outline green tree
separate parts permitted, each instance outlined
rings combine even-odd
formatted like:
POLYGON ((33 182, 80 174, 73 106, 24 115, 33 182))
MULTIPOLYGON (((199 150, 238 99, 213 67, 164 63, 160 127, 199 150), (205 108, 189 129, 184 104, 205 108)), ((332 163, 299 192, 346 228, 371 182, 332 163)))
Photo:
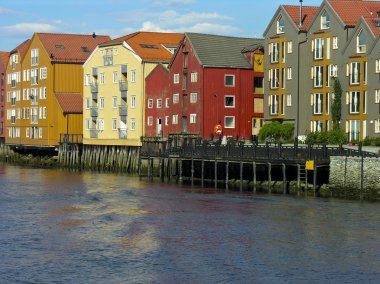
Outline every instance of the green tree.
POLYGON ((341 113, 341 109, 342 97, 341 99, 342 94, 342 90, 340 82, 338 78, 334 78, 333 91, 334 89, 334 99, 332 105, 332 113, 333 129, 340 129, 341 113))

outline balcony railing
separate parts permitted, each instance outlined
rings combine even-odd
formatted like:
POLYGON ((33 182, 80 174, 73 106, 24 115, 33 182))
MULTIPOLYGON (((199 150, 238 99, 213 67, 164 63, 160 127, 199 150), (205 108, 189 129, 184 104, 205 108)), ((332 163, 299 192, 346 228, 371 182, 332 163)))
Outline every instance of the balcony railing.
POLYGON ((99 92, 99 88, 98 84, 91 84, 91 92, 94 93, 98 93, 99 92))
POLYGON ((125 92, 128 91, 128 82, 126 81, 121 80, 123 81, 119 81, 119 88, 121 92, 125 92))
POLYGON ((127 129, 125 128, 119 128, 119 139, 127 139, 127 129))
POLYGON ((92 107, 90 108, 91 116, 92 117, 98 117, 98 107, 92 107))
POLYGON ((119 106, 119 115, 122 116, 128 116, 128 110, 127 106, 119 106))
POLYGON ((90 138, 94 139, 98 138, 98 130, 96 129, 90 129, 90 138))

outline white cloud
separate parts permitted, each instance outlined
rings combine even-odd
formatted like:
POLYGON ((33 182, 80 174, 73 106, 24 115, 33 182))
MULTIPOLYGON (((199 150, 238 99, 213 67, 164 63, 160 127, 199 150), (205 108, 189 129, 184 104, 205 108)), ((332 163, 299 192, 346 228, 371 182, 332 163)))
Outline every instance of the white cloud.
POLYGON ((1 7, 0 8, 0 15, 9 15, 17 13, 13 10, 1 7))
POLYGON ((160 32, 174 32, 171 30, 165 29, 160 27, 160 26, 149 21, 143 23, 141 29, 139 30, 143 31, 160 32))
POLYGON ((164 1, 158 0, 145 0, 145 2, 147 2, 154 6, 159 7, 166 6, 183 5, 187 5, 191 4, 195 2, 194 0, 168 0, 164 1))
POLYGON ((191 27, 186 32, 206 33, 210 34, 227 35, 234 35, 241 32, 240 29, 227 25, 208 23, 198 23, 191 27))
POLYGON ((7 26, 0 28, 2 32, 12 36, 27 35, 33 34, 35 32, 57 32, 61 29, 56 25, 55 25, 47 23, 19 23, 11 26, 7 26))

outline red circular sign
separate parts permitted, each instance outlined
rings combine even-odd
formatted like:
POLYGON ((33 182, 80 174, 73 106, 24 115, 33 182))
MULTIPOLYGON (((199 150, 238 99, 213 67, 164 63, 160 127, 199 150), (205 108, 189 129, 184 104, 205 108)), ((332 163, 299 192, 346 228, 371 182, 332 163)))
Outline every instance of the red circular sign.
POLYGON ((219 136, 222 134, 222 126, 219 124, 218 124, 214 126, 214 133, 219 136))

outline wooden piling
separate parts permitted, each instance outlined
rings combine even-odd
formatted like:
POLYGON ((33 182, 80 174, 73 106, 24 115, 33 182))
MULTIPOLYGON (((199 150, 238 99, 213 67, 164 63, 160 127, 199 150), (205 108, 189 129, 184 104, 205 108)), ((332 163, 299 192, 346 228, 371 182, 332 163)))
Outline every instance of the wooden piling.
POLYGON ((256 193, 257 185, 257 177, 256 166, 256 162, 253 162, 252 167, 253 165, 253 189, 254 193, 256 193))
POLYGON ((216 160, 215 159, 214 166, 214 187, 217 188, 217 181, 218 177, 217 168, 218 161, 216 160))
POLYGON ((286 193, 287 185, 286 171, 286 167, 285 163, 282 163, 282 168, 283 184, 283 194, 286 195, 287 191, 286 193))
POLYGON ((271 193, 271 186, 272 180, 271 175, 272 167, 271 163, 266 164, 268 165, 268 191, 270 195, 271 193))
POLYGON ((204 187, 204 159, 202 159, 201 164, 201 186, 204 187))
POLYGON ((240 161, 240 192, 244 191, 243 190, 243 163, 244 162, 240 161))

